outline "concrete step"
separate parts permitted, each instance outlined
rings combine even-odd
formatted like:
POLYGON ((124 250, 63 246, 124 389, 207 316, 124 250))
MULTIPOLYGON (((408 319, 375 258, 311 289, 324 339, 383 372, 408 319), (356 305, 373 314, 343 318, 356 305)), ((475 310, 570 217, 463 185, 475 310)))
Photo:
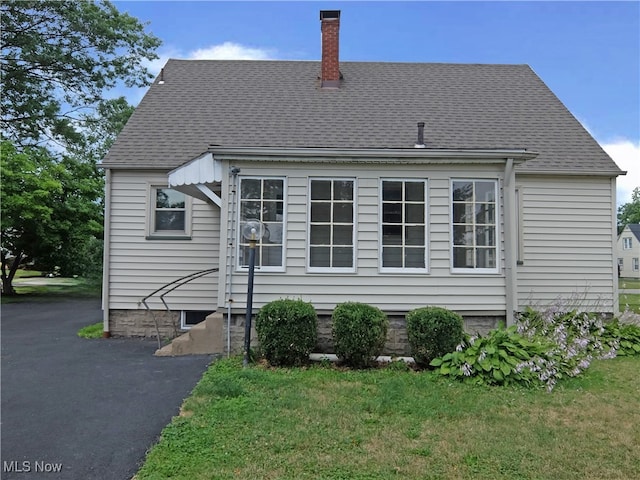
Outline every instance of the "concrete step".
POLYGON ((220 313, 213 313, 207 317, 204 321, 192 327, 189 331, 173 340, 170 344, 158 349, 155 353, 156 356, 172 356, 202 354, 220 354, 224 353, 223 331, 223 315, 220 313))

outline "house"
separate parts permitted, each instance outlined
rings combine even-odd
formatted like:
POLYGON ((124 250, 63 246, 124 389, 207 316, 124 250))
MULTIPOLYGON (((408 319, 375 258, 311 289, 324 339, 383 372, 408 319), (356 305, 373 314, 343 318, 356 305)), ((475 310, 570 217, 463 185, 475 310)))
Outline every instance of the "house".
POLYGON ((485 331, 501 322, 512 323, 515 312, 562 297, 581 296, 582 307, 611 312, 618 311, 615 248, 616 175, 624 174, 528 65, 350 62, 339 61, 339 10, 320 13, 322 61, 240 61, 168 60, 102 163, 106 171, 105 267, 103 304, 105 334, 174 336, 206 317, 218 350, 240 349, 247 301, 248 241, 241 235, 247 220, 259 220, 266 228, 258 242, 253 310, 272 300, 288 296, 311 302, 321 316, 319 349, 330 349, 329 315, 338 302, 357 301, 377 305, 392 319, 387 352, 406 352, 403 314, 419 306, 438 305, 462 314, 468 331, 485 331), (147 296, 157 290, 168 295, 147 296))
POLYGON ((617 257, 619 277, 624 278, 640 278, 640 224, 628 224, 618 236, 617 241, 617 257))

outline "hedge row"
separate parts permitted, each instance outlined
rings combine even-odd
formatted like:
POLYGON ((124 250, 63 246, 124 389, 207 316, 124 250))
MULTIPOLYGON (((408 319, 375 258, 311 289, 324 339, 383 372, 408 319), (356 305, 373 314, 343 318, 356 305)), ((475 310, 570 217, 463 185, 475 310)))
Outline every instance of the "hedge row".
MULTIPOLYGON (((259 312, 256 318, 256 328, 263 355, 273 366, 294 366, 306 363, 317 339, 317 315, 312 305, 301 300, 281 299, 266 304, 259 312)), ((376 307, 358 302, 348 302, 337 305, 332 314, 332 333, 336 354, 343 363, 351 367, 360 368, 371 366, 384 347, 386 340, 389 323, 386 314, 376 307)), ((438 307, 424 307, 407 313, 407 332, 412 354, 418 365, 427 366, 433 359, 453 350, 464 340, 463 319, 454 312, 438 307)))

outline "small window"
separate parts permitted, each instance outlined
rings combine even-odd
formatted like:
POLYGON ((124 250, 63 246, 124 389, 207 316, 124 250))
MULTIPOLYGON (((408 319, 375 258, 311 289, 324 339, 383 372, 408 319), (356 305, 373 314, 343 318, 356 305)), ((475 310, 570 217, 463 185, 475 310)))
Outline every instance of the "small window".
POLYGON ((632 249, 632 238, 630 237, 623 237, 623 249, 627 250, 628 249, 632 249))
POLYGON ((189 329, 193 326, 204 321, 208 315, 214 312, 210 311, 186 311, 182 310, 180 318, 181 318, 181 330, 189 329))
POLYGON ((190 204, 189 197, 178 191, 170 188, 162 187, 150 187, 150 201, 149 238, 155 238, 178 237, 182 238, 190 236, 190 217, 189 212, 190 204))
POLYGON ((309 271, 341 271, 354 272, 355 240, 355 210, 354 191, 355 179, 310 179, 309 220, 308 265, 309 271))
POLYGON ((475 273, 497 273, 498 269, 497 194, 497 180, 452 180, 452 261, 453 271, 475 273))
POLYGON ((382 271, 427 271, 427 230, 426 180, 382 180, 381 185, 382 200, 381 205, 381 253, 380 258, 382 271))
POLYGON ((285 178, 265 177, 241 177, 240 182, 238 242, 239 248, 238 260, 240 268, 249 268, 249 241, 242 236, 243 225, 248 221, 257 220, 263 223, 264 229, 263 236, 257 241, 255 260, 256 267, 266 270, 275 271, 282 271, 284 265, 285 195, 285 178))
POLYGON ((634 257, 632 260, 632 265, 633 271, 639 271, 640 267, 639 257, 634 257))

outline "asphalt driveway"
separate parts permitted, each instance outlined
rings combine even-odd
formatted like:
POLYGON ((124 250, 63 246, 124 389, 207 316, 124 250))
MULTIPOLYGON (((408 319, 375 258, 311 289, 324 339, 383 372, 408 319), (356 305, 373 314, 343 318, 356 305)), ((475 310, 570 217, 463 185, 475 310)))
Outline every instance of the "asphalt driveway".
POLYGON ((155 443, 163 427, 168 424, 212 360, 212 356, 154 357, 156 341, 133 339, 85 340, 75 336, 79 328, 101 320, 100 302, 96 300, 71 300, 59 302, 8 304, 2 306, 1 343, 1 479, 84 479, 117 480, 130 479, 138 469, 149 447, 155 443))

